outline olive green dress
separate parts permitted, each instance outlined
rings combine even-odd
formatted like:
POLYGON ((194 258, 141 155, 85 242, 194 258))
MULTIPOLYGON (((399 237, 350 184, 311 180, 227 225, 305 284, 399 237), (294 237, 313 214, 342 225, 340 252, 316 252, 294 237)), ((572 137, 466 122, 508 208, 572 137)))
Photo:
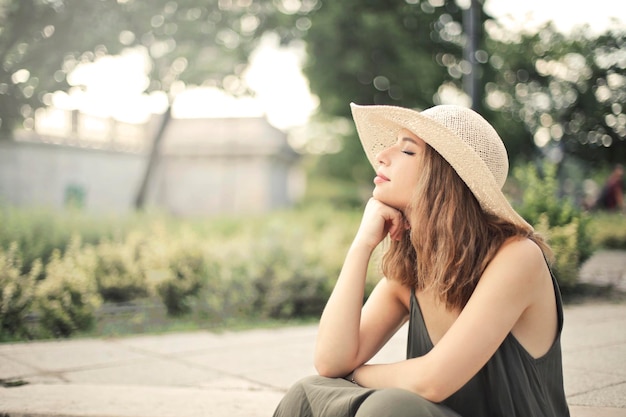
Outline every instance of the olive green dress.
MULTIPOLYGON (((560 338, 563 325, 562 301, 556 280, 552 274, 553 284, 557 303, 558 333, 552 346, 544 356, 535 359, 525 350, 512 334, 508 335, 496 352, 479 372, 459 390, 441 403, 435 404, 413 393, 399 389, 370 389, 361 387, 345 380, 313 376, 305 378, 293 385, 277 407, 273 417, 517 417, 570 417, 563 386, 562 365, 560 338)), ((412 291, 407 351, 407 359, 424 355, 433 348, 423 318, 417 298, 412 291)))

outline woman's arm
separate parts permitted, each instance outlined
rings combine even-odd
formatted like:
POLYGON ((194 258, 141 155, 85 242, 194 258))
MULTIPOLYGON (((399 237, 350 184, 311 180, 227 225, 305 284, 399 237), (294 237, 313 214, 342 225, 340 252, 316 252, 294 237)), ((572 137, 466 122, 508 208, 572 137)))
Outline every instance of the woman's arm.
POLYGON ((404 230, 403 216, 400 212, 372 198, 366 206, 361 224, 354 240, 348 251, 340 274, 320 320, 315 353, 315 365, 320 375, 331 377, 343 377, 372 357, 397 329, 406 315, 406 310, 398 301, 394 294, 394 285, 383 279, 372 293, 364 308, 363 303, 366 276, 369 262, 374 249, 388 234, 393 238, 399 238, 404 230))
MULTIPOLYGON (((440 402, 458 390, 482 368, 523 315, 539 299, 548 299, 540 292, 553 291, 550 277, 540 250, 536 245, 528 240, 517 240, 506 245, 501 249, 485 271, 469 301, 455 322, 431 351, 424 356, 388 365, 363 366, 357 369, 353 376, 360 385, 373 388, 394 387, 407 389, 435 402, 440 402)), ((534 324, 541 333, 552 336, 543 342, 547 347, 553 342, 556 331, 556 308, 553 317, 545 317, 541 320, 536 320, 534 324), (540 326, 550 326, 545 332, 540 326)))

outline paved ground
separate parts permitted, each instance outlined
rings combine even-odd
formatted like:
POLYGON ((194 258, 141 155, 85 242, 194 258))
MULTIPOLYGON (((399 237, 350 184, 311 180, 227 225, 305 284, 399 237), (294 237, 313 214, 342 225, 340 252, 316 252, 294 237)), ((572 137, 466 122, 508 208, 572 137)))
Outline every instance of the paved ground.
MULTIPOLYGON (((269 416, 287 388, 297 379, 313 373, 311 362, 316 326, 308 326, 216 334, 205 331, 162 335, 147 335, 119 338, 38 342, 0 345, 0 378, 6 387, 0 387, 0 417, 82 416, 101 417, 256 417, 269 416)), ((626 417, 626 302, 605 299, 567 305, 565 309, 565 326, 562 340, 566 394, 574 417, 626 417)), ((580 276, 591 283, 594 276, 601 276, 616 284, 626 283, 626 254, 622 252, 606 252, 592 259, 597 265, 584 265, 580 276)), ((375 359, 380 361, 401 360, 404 354, 406 328, 401 330, 375 359)))

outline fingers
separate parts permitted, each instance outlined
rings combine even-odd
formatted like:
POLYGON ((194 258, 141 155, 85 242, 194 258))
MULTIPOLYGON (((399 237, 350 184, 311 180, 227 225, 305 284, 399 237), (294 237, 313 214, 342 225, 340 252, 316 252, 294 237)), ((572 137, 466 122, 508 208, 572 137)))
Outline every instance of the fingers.
POLYGON ((396 240, 401 240, 403 234, 405 230, 404 223, 404 217, 402 212, 398 210, 383 203, 379 202, 381 209, 380 213, 383 218, 385 222, 386 229, 391 239, 396 240))
POLYGON ((364 215, 364 222, 378 230, 376 233, 380 242, 387 234, 394 240, 401 240, 404 233, 407 229, 405 219, 402 212, 379 201, 373 198, 371 198, 367 205, 364 215))
POLYGON ((397 241, 401 240, 404 233, 406 229, 405 224, 404 218, 401 212, 397 211, 397 215, 394 215, 389 221, 390 223, 389 232, 390 238, 397 241))

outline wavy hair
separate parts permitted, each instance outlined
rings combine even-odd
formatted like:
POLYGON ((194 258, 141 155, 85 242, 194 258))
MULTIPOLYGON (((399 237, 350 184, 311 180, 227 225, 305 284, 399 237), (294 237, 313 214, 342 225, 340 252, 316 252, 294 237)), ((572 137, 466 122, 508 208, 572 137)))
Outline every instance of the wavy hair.
POLYGON ((547 258, 551 257, 551 250, 542 237, 529 228, 522 228, 483 211, 473 194, 446 160, 427 144, 423 160, 423 167, 408 208, 404 214, 411 226, 400 241, 392 241, 382 259, 382 271, 385 276, 417 290, 432 289, 449 309, 464 308, 485 269, 507 238, 515 236, 524 237, 533 241, 540 247, 547 258))

